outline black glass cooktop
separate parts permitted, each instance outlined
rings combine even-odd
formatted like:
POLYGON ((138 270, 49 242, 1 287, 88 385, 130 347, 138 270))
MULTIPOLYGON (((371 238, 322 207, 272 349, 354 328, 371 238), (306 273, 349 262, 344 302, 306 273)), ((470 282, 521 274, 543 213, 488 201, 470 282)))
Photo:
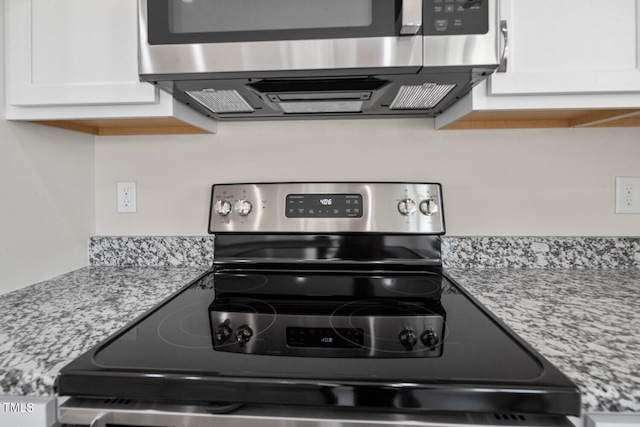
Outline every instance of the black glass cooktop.
MULTIPOLYGON (((579 394, 574 384, 491 315, 462 289, 441 274, 416 273, 379 275, 373 274, 261 273, 208 273, 114 336, 63 368, 57 380, 58 394, 85 397, 114 397, 176 402, 217 402, 316 405, 388 409, 522 412, 577 415, 579 411, 579 394), (291 316, 291 324, 282 324, 282 346, 307 348, 301 355, 221 351, 215 350, 216 339, 222 339, 217 318, 211 315, 216 297, 224 302, 234 298, 250 300, 248 316, 253 316, 263 305, 275 307, 274 318, 278 316, 278 307, 288 307, 281 319, 291 316), (405 304, 399 313, 420 316, 416 324, 440 321, 428 327, 438 339, 425 333, 406 344, 406 336, 391 338, 405 340, 400 350, 363 351, 364 335, 376 332, 350 323, 354 317, 385 316, 379 306, 405 304), (344 327, 320 326, 295 317, 308 312, 304 305, 316 307, 319 314, 331 317, 333 307, 354 305, 354 314, 339 312, 347 320, 344 327), (324 349, 334 346, 344 351, 337 358, 324 349), (360 348, 350 358, 349 351, 360 348), (300 295, 312 296, 301 301, 300 295)), ((245 346, 230 341, 246 350, 263 335, 261 330, 252 330, 245 346)), ((232 335, 239 325, 230 325, 232 335)))

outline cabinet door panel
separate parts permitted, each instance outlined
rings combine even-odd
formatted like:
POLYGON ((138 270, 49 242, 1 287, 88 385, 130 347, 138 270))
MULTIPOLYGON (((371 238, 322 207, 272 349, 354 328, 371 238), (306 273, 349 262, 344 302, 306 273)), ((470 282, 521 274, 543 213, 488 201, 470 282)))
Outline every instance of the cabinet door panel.
POLYGON ((491 95, 587 93, 608 93, 640 91, 640 71, 639 67, 640 43, 640 0, 617 0, 613 2, 590 0, 502 0, 501 8, 502 18, 507 20, 509 31, 509 59, 507 72, 494 74, 491 78, 490 91, 491 95))
POLYGON ((128 0, 5 0, 7 73, 7 100, 9 105, 23 106, 142 104, 158 102, 158 90, 148 83, 141 83, 138 78, 137 63, 137 2, 128 0))

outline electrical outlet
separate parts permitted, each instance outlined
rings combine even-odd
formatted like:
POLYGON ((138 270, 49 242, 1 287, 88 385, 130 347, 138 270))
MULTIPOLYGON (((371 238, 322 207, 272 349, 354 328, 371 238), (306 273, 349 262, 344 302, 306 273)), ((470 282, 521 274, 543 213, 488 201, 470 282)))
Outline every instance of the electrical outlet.
POLYGON ((117 209, 118 213, 135 213, 137 208, 136 203, 136 182, 117 182, 117 209))
POLYGON ((627 214, 640 213, 640 177, 616 177, 616 198, 615 213, 620 214, 627 214))

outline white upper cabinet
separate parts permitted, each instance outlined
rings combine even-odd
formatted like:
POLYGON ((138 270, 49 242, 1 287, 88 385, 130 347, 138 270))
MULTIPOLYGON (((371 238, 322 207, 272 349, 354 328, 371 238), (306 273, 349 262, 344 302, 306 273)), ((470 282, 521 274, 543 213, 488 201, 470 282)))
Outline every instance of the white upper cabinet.
POLYGON ((9 70, 9 80, 8 95, 10 104, 18 106, 49 105, 102 105, 136 103, 156 103, 158 95, 156 88, 146 83, 140 83, 137 74, 137 45, 132 37, 137 35, 136 2, 129 0, 112 0, 108 1, 92 0, 7 0, 9 70))
POLYGON ((6 102, 7 119, 25 120, 136 119, 168 118, 186 125, 191 125, 210 131, 215 131, 215 122, 175 102, 172 97, 148 83, 140 82, 138 77, 137 2, 130 0, 5 0, 6 102))
POLYGON ((508 22, 508 60, 506 73, 496 73, 491 79, 489 90, 491 95, 514 95, 608 93, 640 92, 640 40, 638 12, 640 2, 636 0, 617 0, 613 1, 591 0, 501 0, 501 19, 508 22))
POLYGON ((606 121, 613 125, 638 125, 640 102, 640 0, 617 0, 613 1, 591 0, 500 0, 501 19, 507 26, 506 72, 495 72, 486 82, 479 85, 459 103, 436 119, 436 128, 505 127, 554 127, 603 125, 606 121), (463 125, 462 119, 472 126, 463 125))

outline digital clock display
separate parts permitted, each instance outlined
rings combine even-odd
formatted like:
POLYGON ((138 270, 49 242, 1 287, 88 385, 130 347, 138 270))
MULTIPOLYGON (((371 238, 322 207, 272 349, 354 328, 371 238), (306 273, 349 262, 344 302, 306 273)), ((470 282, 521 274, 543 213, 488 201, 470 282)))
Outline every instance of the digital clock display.
POLYGON ((286 327, 286 344, 291 347, 324 348, 358 349, 364 347, 364 333, 363 329, 331 328, 316 328, 294 327, 286 327))
POLYGON ((363 216, 363 197, 359 194, 288 194, 286 198, 285 214, 287 218, 359 218, 363 216))

